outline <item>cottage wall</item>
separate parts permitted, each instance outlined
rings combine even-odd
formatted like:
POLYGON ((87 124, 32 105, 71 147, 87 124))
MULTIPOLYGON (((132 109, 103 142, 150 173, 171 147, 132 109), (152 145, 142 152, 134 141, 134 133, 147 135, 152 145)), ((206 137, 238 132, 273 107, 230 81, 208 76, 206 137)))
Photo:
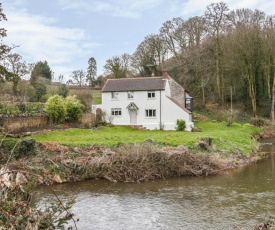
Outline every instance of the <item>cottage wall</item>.
POLYGON ((95 106, 94 111, 98 108, 102 108, 102 111, 106 113, 106 120, 116 125, 130 125, 130 113, 127 107, 132 101, 138 108, 136 112, 137 112, 137 125, 141 125, 147 129, 153 129, 176 130, 176 123, 177 119, 182 119, 186 121, 187 127, 186 131, 190 131, 193 126, 192 119, 192 115, 182 108, 184 105, 184 90, 177 83, 170 79, 166 79, 167 82, 165 90, 155 90, 155 98, 148 98, 147 93, 149 91, 134 91, 134 98, 129 99, 127 93, 129 92, 118 92, 117 99, 112 99, 112 92, 102 92, 102 105, 95 106), (156 110, 156 117, 146 117, 145 112, 146 109, 156 110), (111 116, 111 109, 116 109, 114 108, 121 109, 121 116, 111 116), (168 98, 174 96, 174 100, 178 99, 177 103, 182 105, 181 107, 168 98))

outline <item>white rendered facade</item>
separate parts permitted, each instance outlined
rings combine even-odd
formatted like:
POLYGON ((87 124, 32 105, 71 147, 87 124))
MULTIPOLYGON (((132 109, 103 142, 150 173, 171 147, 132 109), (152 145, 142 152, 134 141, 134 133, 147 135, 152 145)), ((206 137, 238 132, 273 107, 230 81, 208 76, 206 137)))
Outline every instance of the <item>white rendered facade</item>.
MULTIPOLYGON (((171 89, 170 84, 171 78, 162 78, 164 87, 160 89, 147 90, 132 90, 124 91, 120 89, 117 91, 104 91, 104 87, 102 93, 102 104, 94 106, 93 109, 100 108, 106 115, 105 119, 115 125, 141 125, 147 129, 153 130, 154 129, 175 130, 177 126, 176 123, 177 119, 185 120, 186 124, 186 131, 191 131, 193 126, 192 117, 192 113, 185 108, 171 97, 171 89)), ((184 89, 181 87, 182 95, 184 101, 184 89)))

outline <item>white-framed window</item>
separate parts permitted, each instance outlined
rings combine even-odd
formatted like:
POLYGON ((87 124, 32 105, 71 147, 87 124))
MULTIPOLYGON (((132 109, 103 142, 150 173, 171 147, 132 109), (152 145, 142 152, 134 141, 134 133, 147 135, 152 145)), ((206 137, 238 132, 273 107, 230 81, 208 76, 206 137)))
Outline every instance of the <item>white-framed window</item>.
POLYGON ((148 99, 156 98, 155 97, 155 91, 148 91, 147 94, 148 99))
POLYGON ((118 92, 111 92, 111 98, 114 99, 118 99, 118 92))
POLYGON ((132 91, 128 91, 127 94, 128 99, 133 99, 134 97, 134 92, 132 91))
POLYGON ((121 108, 112 108, 111 111, 111 115, 114 116, 121 116, 122 114, 121 108))
POLYGON ((154 109, 147 109, 149 110, 145 110, 145 116, 148 117, 156 117, 156 110, 154 109))

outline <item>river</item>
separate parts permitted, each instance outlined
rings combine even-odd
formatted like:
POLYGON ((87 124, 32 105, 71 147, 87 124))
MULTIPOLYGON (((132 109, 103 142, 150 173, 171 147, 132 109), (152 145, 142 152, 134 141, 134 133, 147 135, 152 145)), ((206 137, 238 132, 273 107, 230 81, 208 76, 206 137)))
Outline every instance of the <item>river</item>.
MULTIPOLYGON (((114 183, 103 180, 98 180, 52 186, 62 199, 66 199, 70 196, 76 196, 76 202, 71 210, 75 215, 75 219, 79 218, 80 220, 77 224, 78 229, 137 229, 141 230, 162 229, 239 229, 242 227, 249 227, 251 230, 257 223, 262 221, 270 215, 275 215, 275 154, 271 154, 270 158, 251 165, 247 167, 228 172, 222 175, 205 177, 187 177, 155 181, 137 184, 129 183, 114 183)), ((34 198, 36 205, 41 207, 50 200, 55 199, 51 192, 44 187, 36 190, 34 198)), ((275 146, 264 146, 263 151, 275 152, 275 146)))

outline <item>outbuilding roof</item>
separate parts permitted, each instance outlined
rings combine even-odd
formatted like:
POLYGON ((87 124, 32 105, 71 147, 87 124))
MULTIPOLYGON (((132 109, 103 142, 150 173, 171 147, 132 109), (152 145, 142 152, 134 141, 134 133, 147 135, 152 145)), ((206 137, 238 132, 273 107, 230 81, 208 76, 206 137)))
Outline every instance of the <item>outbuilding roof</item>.
POLYGON ((166 81, 163 77, 145 77, 143 78, 130 78, 112 79, 108 79, 104 86, 102 90, 102 92, 126 91, 137 91, 158 90, 164 90, 166 81))

